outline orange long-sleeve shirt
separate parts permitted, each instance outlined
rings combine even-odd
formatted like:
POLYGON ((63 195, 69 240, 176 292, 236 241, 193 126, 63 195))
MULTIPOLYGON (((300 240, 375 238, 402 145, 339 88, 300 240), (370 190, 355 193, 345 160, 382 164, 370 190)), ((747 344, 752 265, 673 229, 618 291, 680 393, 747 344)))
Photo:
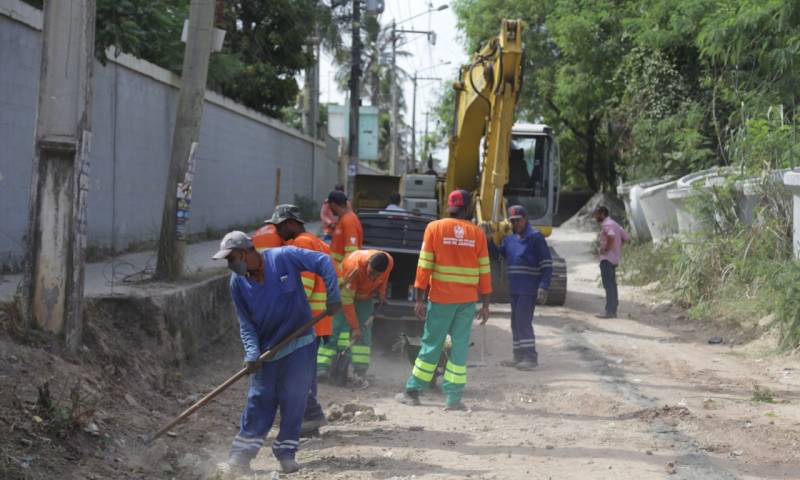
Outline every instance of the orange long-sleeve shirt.
POLYGON ((258 229, 253 235, 252 240, 253 245, 259 253, 267 249, 283 246, 285 243, 277 233, 276 227, 272 224, 268 224, 258 229))
POLYGON ((353 252, 361 248, 363 240, 363 229, 360 221, 354 213, 350 212, 346 212, 341 217, 336 225, 331 242, 331 254, 335 264, 341 265, 345 258, 353 252))
MULTIPOLYGON (((323 203, 320 212, 320 218, 323 224, 324 230, 327 234, 333 235, 333 230, 332 225, 335 225, 338 220, 337 216, 333 214, 327 199, 323 203)), ((347 208, 352 211, 352 204, 348 199, 347 204, 347 208)))
POLYGON ((343 282, 341 290, 342 296, 342 309, 351 328, 358 327, 358 321, 354 304, 355 300, 361 301, 371 299, 375 291, 385 295, 388 279, 394 264, 392 256, 387 253, 389 261, 387 269, 375 280, 371 280, 368 274, 368 263, 371 256, 382 252, 379 250, 357 250, 351 254, 344 260, 342 268, 343 282))
MULTIPOLYGON (((323 280, 320 276, 308 271, 301 272, 302 282, 311 307, 312 313, 315 316, 326 310, 327 296, 325 284, 323 280)), ((299 248, 312 250, 330 255, 330 249, 327 244, 315 236, 307 232, 302 232, 288 243, 299 248)), ((315 332, 317 336, 332 335, 332 316, 326 316, 315 324, 315 332)), ((336 268, 337 275, 341 283, 341 270, 336 268)))
POLYGON ((430 285, 429 299, 434 302, 447 304, 473 302, 478 301, 478 296, 491 293, 491 278, 487 242, 485 233, 470 221, 453 218, 445 218, 429 223, 425 231, 416 273, 415 288, 425 289, 430 285))

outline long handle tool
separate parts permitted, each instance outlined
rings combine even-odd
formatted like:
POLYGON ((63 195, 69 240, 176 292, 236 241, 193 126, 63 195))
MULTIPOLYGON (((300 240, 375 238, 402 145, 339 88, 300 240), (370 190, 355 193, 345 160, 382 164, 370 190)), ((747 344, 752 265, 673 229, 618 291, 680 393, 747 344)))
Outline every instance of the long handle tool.
MULTIPOLYGON (((150 436, 142 438, 146 446, 163 435, 173 427, 183 421, 189 416, 212 400, 214 398, 247 374, 247 369, 244 368, 238 372, 194 404, 170 422, 150 436)), ((285 346, 315 324, 328 315, 326 311, 323 311, 302 327, 295 331, 272 348, 263 353, 258 360, 259 363, 263 363, 272 357, 285 346)))

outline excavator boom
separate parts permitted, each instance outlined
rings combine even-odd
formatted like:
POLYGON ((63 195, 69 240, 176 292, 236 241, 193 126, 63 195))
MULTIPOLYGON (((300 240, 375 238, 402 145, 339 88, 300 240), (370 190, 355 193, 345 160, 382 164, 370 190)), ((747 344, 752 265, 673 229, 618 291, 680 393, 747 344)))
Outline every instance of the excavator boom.
POLYGON ((522 31, 523 25, 521 20, 503 20, 499 36, 493 38, 478 52, 473 56, 471 62, 461 67, 460 81, 454 84, 456 96, 453 131, 449 143, 449 159, 445 182, 445 192, 460 188, 479 193, 475 197, 481 201, 476 210, 479 221, 492 220, 496 222, 501 219, 502 204, 501 199, 503 187, 508 180, 508 167, 507 160, 517 99, 521 88, 523 47, 522 42, 522 31), (483 138, 483 165, 481 165, 480 145, 483 138))

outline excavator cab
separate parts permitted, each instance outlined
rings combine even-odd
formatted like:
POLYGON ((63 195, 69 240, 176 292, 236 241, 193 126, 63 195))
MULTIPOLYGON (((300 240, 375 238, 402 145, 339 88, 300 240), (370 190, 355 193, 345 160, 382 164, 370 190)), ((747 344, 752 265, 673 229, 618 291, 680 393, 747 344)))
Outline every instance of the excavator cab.
POLYGON ((503 192, 507 205, 522 205, 527 211, 530 223, 544 235, 549 236, 552 232, 553 217, 557 211, 557 193, 559 174, 558 170, 560 164, 558 144, 553 137, 552 129, 546 125, 534 124, 515 124, 512 130, 508 161, 508 182, 505 186, 503 192))

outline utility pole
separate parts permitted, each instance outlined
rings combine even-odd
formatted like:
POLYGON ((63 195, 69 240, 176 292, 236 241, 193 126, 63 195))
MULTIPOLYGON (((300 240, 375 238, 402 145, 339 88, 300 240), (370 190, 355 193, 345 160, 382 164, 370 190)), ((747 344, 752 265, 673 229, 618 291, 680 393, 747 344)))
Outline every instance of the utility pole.
POLYGON ((317 138, 317 134, 319 114, 319 46, 320 42, 319 31, 319 25, 315 24, 315 35, 308 38, 309 45, 312 50, 313 60, 313 64, 306 68, 306 79, 304 89, 303 116, 303 124, 305 133, 312 137, 317 138))
POLYGON ((353 181, 358 169, 359 118, 360 96, 360 83, 359 83, 361 71, 360 64, 361 47, 360 30, 360 6, 361 0, 353 0, 352 27, 351 70, 349 86, 350 86, 350 104, 349 129, 347 186, 348 196, 352 199, 354 195, 353 186, 353 181))
POLYGON ((417 74, 415 71, 413 78, 413 85, 412 108, 412 127, 411 132, 412 136, 411 141, 411 161, 407 167, 407 172, 410 172, 409 165, 416 165, 416 104, 417 82, 417 74))
POLYGON ((310 97, 311 121, 311 128, 310 135, 316 139, 319 138, 319 118, 320 106, 319 102, 320 70, 320 50, 321 36, 319 23, 315 23, 314 50, 313 81, 311 84, 313 90, 310 97))
MULTIPOLYGON (((416 165, 416 111, 417 82, 419 80, 442 80, 438 77, 417 77, 416 71, 413 78, 412 122, 412 131, 411 154, 412 162, 411 160, 410 165, 416 165)), ((426 112, 426 137, 427 135, 427 110, 426 112)))
POLYGON ((393 20, 391 32, 391 43, 392 47, 391 54, 390 85, 391 99, 390 130, 390 175, 397 175, 397 152, 398 142, 397 138, 398 134, 397 119, 398 112, 397 99, 396 49, 396 25, 393 20))
POLYGON ((212 43, 212 31, 215 15, 215 0, 191 0, 188 35, 183 62, 181 83, 171 150, 170 164, 166 185, 155 276, 160 279, 176 279, 182 275, 186 242, 188 231, 188 218, 195 165, 195 156, 197 151, 206 83, 212 43))
POLYGON ((32 325, 43 330, 64 336, 67 349, 76 353, 82 336, 83 297, 91 136, 91 83, 94 54, 95 0, 74 0, 70 2, 51 0, 44 3, 41 62, 29 210, 26 258, 23 285, 22 306, 24 318, 32 325))

